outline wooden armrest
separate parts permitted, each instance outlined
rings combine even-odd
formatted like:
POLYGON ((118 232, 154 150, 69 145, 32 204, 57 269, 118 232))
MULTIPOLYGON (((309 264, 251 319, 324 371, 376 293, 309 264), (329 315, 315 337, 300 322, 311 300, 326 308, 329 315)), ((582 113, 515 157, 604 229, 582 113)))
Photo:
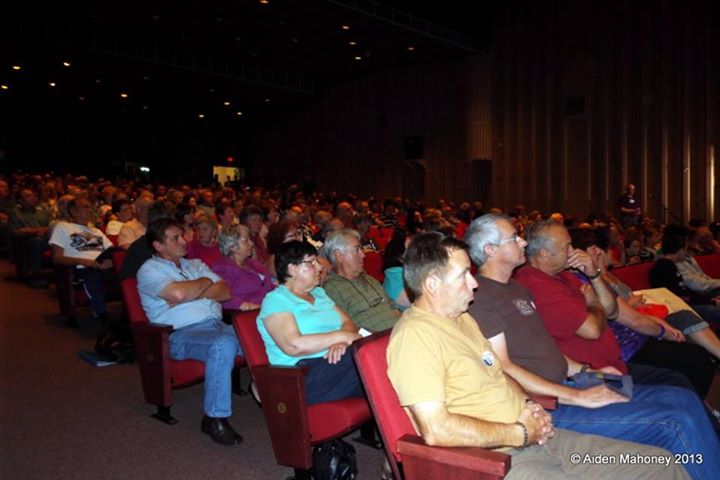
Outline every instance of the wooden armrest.
POLYGON ((535 394, 530 394, 530 398, 534 401, 540 405, 546 410, 557 410, 558 401, 557 397, 535 394))
POLYGON ((476 447, 442 447, 428 446, 421 437, 414 435, 405 435, 398 440, 398 448, 401 458, 406 480, 433 478, 458 480, 488 478, 503 478, 511 468, 511 455, 476 447))

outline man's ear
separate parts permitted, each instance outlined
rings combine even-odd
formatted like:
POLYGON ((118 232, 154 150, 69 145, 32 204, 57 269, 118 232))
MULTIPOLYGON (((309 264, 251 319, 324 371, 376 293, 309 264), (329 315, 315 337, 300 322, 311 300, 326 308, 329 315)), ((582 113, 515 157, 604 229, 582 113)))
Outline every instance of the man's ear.
POLYGON ((441 287, 441 279, 434 273, 430 273, 423 282, 423 286, 425 290, 432 296, 437 295, 441 287))
POLYGON ((153 246, 154 251, 159 253, 163 244, 156 240, 155 239, 152 243, 152 248, 153 246))
POLYGON ((495 245, 488 244, 483 247, 483 250, 487 258, 491 257, 496 251, 495 245))

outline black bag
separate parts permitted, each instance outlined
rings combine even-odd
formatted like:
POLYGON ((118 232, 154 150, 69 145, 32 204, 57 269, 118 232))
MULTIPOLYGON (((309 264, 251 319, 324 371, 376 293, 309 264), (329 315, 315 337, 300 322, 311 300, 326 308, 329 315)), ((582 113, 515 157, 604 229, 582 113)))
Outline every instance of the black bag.
POLYGON ((318 445, 313 448, 313 464, 312 475, 314 480, 355 480, 357 476, 356 452, 353 446, 346 442, 340 439, 335 439, 318 445))

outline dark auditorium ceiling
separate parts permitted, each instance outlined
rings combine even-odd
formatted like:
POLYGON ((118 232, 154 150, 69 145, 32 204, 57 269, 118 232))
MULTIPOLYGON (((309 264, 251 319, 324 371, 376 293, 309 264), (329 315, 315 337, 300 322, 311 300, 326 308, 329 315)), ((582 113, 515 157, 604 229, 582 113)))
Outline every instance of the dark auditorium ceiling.
POLYGON ((333 83, 379 71, 432 63, 452 62, 469 55, 487 51, 491 35, 491 2, 474 2, 474 11, 486 11, 485 15, 468 11, 468 3, 454 0, 439 2, 336 0, 280 0, 190 1, 171 3, 143 2, 26 2, 13 14, 1 16, 0 84, 4 85, 2 94, 41 101, 44 96, 94 109, 159 115, 181 122, 202 119, 208 122, 249 122, 251 118, 290 109, 317 98, 333 83))

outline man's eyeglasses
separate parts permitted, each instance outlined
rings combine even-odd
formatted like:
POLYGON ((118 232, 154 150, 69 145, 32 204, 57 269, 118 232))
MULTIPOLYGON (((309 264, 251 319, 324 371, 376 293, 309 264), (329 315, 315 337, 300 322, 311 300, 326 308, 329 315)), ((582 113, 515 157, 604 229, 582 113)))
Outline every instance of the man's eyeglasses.
POLYGON ((314 260, 304 260, 298 263, 305 264, 307 264, 312 265, 316 267, 320 267, 320 264, 318 260, 316 259, 312 259, 314 260))
POLYGON ((519 235, 515 234, 509 238, 501 240, 498 243, 498 245, 502 245, 502 244, 514 242, 518 242, 521 238, 519 235))

